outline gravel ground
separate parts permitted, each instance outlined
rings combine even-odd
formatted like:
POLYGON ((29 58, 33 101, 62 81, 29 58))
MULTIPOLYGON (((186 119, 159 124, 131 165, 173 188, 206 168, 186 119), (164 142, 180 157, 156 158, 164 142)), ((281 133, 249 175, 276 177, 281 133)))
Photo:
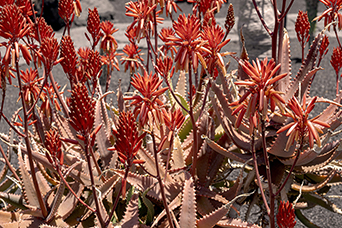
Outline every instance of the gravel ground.
MULTIPOLYGON (((332 52, 332 47, 336 47, 337 43, 335 38, 331 37, 330 42, 330 50, 323 62, 322 65, 325 69, 323 71, 319 71, 312 85, 311 94, 313 96, 321 96, 332 100, 335 96, 335 73, 329 63, 332 52)), ((340 226, 341 215, 328 211, 318 206, 311 209, 303 211, 304 215, 320 227, 336 227, 340 226)), ((5 108, 4 112, 7 117, 10 117, 11 115, 19 106, 17 102, 18 93, 18 89, 13 87, 8 86, 6 96, 5 108)), ((132 19, 124 16, 125 9, 124 7, 125 1, 121 0, 113 0, 111 1, 115 8, 114 23, 128 23, 132 22, 132 19)), ((123 67, 120 67, 122 71, 113 73, 110 90, 116 90, 117 88, 119 79, 122 79, 122 85, 124 92, 127 88, 129 83, 129 73, 124 73, 123 67)), ((301 58, 301 50, 298 41, 294 35, 291 39, 291 58, 296 59, 301 58)), ((57 82, 63 87, 67 81, 61 67, 59 66, 54 68, 53 74, 57 82)), ((226 51, 239 52, 239 41, 232 39, 225 48, 226 51)), ((294 5, 290 11, 290 13, 297 13, 298 9, 305 10, 305 1, 295 1, 294 5)), ((191 8, 189 4, 185 3, 179 3, 179 6, 183 9, 183 13, 187 14, 191 12, 191 8)), ((342 187, 333 187, 329 194, 330 195, 341 195, 342 187)), ((301 65, 292 61, 292 74, 295 75, 301 65)), ((8 127, 2 119, 0 126, 0 132, 8 132, 8 127)), ((238 0, 229 1, 234 5, 235 12, 239 11, 238 0)), ((342 201, 337 198, 331 200, 339 207, 342 208, 342 201)), ((318 113, 324 108, 324 105, 317 105, 315 112, 318 113)), ((236 69, 237 65, 235 61, 231 59, 232 64, 229 70, 236 69)), ((225 15, 227 5, 225 5, 221 13, 223 18, 225 15)), ((298 220, 296 227, 305 227, 298 220)), ((324 9, 321 5, 318 12, 322 12, 324 9)), ((147 49, 143 49, 142 52, 146 53, 147 49)), ((16 163, 15 157, 11 162, 16 163)), ((25 70, 25 65, 20 68, 25 70)), ((251 221, 256 218, 253 216, 251 221)), ((114 95, 112 98, 115 99, 114 95)))

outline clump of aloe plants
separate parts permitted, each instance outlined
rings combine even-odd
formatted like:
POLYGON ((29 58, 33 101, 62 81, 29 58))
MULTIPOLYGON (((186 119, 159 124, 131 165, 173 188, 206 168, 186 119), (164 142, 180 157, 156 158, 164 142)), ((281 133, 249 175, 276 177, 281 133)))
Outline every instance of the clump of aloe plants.
POLYGON ((273 1, 274 27, 270 28, 262 17, 255 0, 251 0, 272 42, 272 55, 263 59, 250 59, 244 45, 241 53, 223 51, 235 22, 233 5, 229 6, 227 12, 219 11, 226 0, 192 0, 192 15, 177 14, 180 9, 174 0, 139 0, 126 2, 126 15, 134 20, 126 31, 128 43, 120 53, 115 37, 116 25, 109 21, 101 21, 97 9, 88 9, 88 19, 85 33, 90 45, 76 50, 70 32, 74 18, 83 12, 79 0, 59 0, 59 14, 66 24, 62 38, 58 41, 52 29, 41 16, 36 14, 31 0, 0 1, 0 35, 3 39, 0 63, 2 99, 0 113, 0 120, 11 128, 8 132, 1 132, 0 137, 7 147, 0 146, 0 150, 5 164, 0 173, 0 224, 4 227, 67 227, 71 226, 90 227, 274 227, 295 227, 296 218, 309 227, 311 223, 300 211, 317 204, 338 214, 342 211, 325 196, 331 186, 341 184, 341 139, 332 140, 342 122, 339 82, 342 57, 341 46, 337 31, 341 29, 341 15, 342 1, 320 0, 328 9, 314 20, 324 20, 325 30, 319 33, 308 48, 310 24, 306 13, 299 11, 295 26, 303 57, 299 71, 292 74, 289 37, 284 25, 284 19, 295 0, 284 0, 281 8, 273 1), (332 100, 310 96, 310 88, 317 72, 324 69, 319 65, 328 52, 329 40, 324 31, 330 29, 335 32, 339 46, 334 48, 330 62, 336 74, 336 98, 332 100), (118 56, 130 81, 130 92, 110 90, 111 77, 120 69, 118 56), (3 113, 7 90, 17 90, 21 107, 10 116, 3 113), (59 82, 55 81, 52 69, 60 64, 69 83, 70 96, 65 96, 59 82), (321 114, 312 117, 312 112, 317 101, 328 104, 321 114), (226 13, 226 20, 223 27, 216 23, 215 15, 226 13), (258 218, 252 221, 248 218, 256 205, 260 210, 258 218), (143 50, 138 48, 141 42, 147 43, 146 58, 142 58, 143 50), (172 27, 159 29, 164 20, 172 20, 172 27), (238 62, 238 69, 229 69, 229 59, 238 62), (107 95, 116 93, 117 102, 107 102, 107 95), (27 65, 25 71, 19 68, 19 59, 24 59, 27 65), (100 76, 107 78, 104 91, 99 82, 100 76), (17 153, 18 165, 13 165, 13 153, 17 153), (247 205, 247 212, 241 213, 241 205, 247 205))

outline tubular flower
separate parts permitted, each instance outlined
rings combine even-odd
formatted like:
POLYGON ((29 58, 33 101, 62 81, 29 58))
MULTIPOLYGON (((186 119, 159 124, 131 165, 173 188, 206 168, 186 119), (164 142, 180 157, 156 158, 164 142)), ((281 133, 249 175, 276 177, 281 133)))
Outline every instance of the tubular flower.
POLYGON ((155 74, 152 75, 152 71, 149 75, 145 70, 144 75, 136 74, 131 83, 133 87, 137 89, 142 95, 137 95, 130 97, 126 97, 125 100, 133 100, 131 105, 135 106, 134 113, 137 116, 139 113, 139 121, 142 127, 147 123, 148 117, 148 113, 155 110, 155 117, 154 121, 161 119, 161 114, 160 109, 164 104, 158 97, 164 93, 168 89, 167 87, 158 89, 162 85, 162 80, 155 74))
MULTIPOLYGON (((100 29, 100 19, 97 8, 95 7, 94 6, 94 10, 88 9, 87 29, 87 30, 90 34, 92 38, 93 44, 92 44, 94 48, 96 46, 100 39, 101 34, 100 29)), ((88 39, 90 42, 90 39, 86 33, 87 40, 88 39)))
POLYGON ((189 69, 189 62, 193 67, 193 68, 196 73, 198 66, 198 60, 200 59, 201 62, 203 62, 202 52, 206 53, 210 53, 210 51, 203 47, 206 42, 200 38, 200 20, 196 16, 192 15, 187 17, 183 14, 184 15, 179 15, 178 20, 173 22, 173 27, 176 35, 171 36, 167 37, 168 41, 165 45, 173 45, 179 47, 177 54, 175 58, 176 66, 176 71, 181 70, 187 71, 192 69, 189 69))
POLYGON ((305 48, 305 44, 309 41, 310 35, 309 33, 310 29, 310 23, 308 17, 307 12, 303 13, 300 9, 295 23, 295 30, 297 34, 298 41, 299 41, 303 49, 304 46, 305 48))
POLYGON ((70 36, 63 36, 62 39, 61 44, 60 57, 63 57, 63 62, 62 60, 61 64, 65 73, 69 76, 69 80, 73 80, 74 76, 75 76, 76 72, 77 57, 73 42, 70 36))
POLYGON ((123 49, 123 52, 127 55, 120 59, 121 63, 121 64, 125 64, 125 73, 130 67, 130 70, 131 76, 141 64, 140 65, 140 61, 143 62, 143 59, 141 58, 141 54, 138 54, 142 51, 140 50, 139 50, 137 45, 133 43, 129 43, 131 44, 126 44, 123 49))
POLYGON ((278 208, 278 214, 276 215, 277 221, 278 226, 281 228, 291 228, 295 227, 296 222, 295 220, 295 216, 294 209, 292 203, 288 203, 290 202, 288 200, 285 204, 283 201, 281 201, 278 208))
POLYGON ((206 53, 203 55, 205 59, 209 74, 213 73, 215 67, 218 66, 221 68, 222 72, 225 72, 225 65, 222 57, 233 53, 228 52, 224 53, 220 53, 221 49, 230 41, 229 39, 224 41, 223 42, 224 34, 223 30, 219 25, 215 25, 217 26, 204 27, 201 35, 203 40, 207 41, 204 47, 210 51, 210 53, 206 53))
POLYGON ((207 11, 204 15, 202 24, 204 28, 205 27, 216 26, 217 23, 216 22, 215 15, 213 11, 207 11))
POLYGON ((289 136, 286 146, 285 150, 287 151, 295 141, 301 141, 305 137, 309 137, 309 144, 310 148, 313 148, 315 139, 317 144, 320 148, 321 146, 320 138, 318 133, 323 133, 321 129, 317 125, 328 128, 331 126, 324 122, 317 120, 318 116, 309 120, 309 113, 314 109, 317 98, 318 97, 314 97, 306 107, 306 99, 304 95, 303 102, 303 108, 295 97, 290 100, 288 104, 289 109, 292 110, 284 114, 284 115, 292 118, 294 122, 292 122, 284 126, 277 131, 278 134, 287 130, 286 136, 289 136))
POLYGON ((173 1, 175 0, 160 0, 159 3, 163 11, 164 7, 165 9, 166 16, 167 18, 169 14, 171 15, 172 13, 172 9, 176 14, 177 12, 177 10, 180 9, 178 5, 173 1))
POLYGON ((70 118, 69 122, 72 127, 79 133, 83 136, 91 133, 91 129, 93 128, 94 124, 95 116, 94 118, 95 104, 96 103, 88 94, 88 90, 84 84, 79 83, 74 86, 71 94, 70 105, 70 118))
POLYGON ((233 113, 234 115, 240 112, 238 120, 235 124, 237 128, 241 123, 244 114, 250 121, 250 129, 252 130, 256 124, 256 116, 258 110, 261 113, 263 118, 266 118, 268 109, 268 102, 270 102, 270 108, 273 113, 277 105, 281 111, 283 109, 284 99, 280 96, 280 92, 274 90, 274 86, 276 82, 285 77, 287 73, 275 76, 276 72, 280 69, 280 64, 276 65, 272 58, 267 64, 267 58, 260 62, 259 59, 252 61, 253 65, 247 61, 240 60, 240 64, 243 70, 247 73, 250 78, 243 81, 239 81, 235 82, 236 85, 243 86, 247 89, 246 90, 242 97, 237 101, 230 104, 232 106, 237 106, 233 113))
POLYGON ((101 42, 101 49, 108 52, 113 52, 117 50, 118 44, 114 37, 113 36, 114 33, 118 31, 118 29, 115 29, 113 23, 109 21, 103 21, 100 26, 104 34, 101 34, 102 37, 101 42))
MULTIPOLYGON (((338 27, 341 31, 342 27, 342 14, 338 12, 338 11, 342 9, 342 0, 320 0, 326 7, 327 9, 319 16, 314 19, 320 21, 323 17, 324 19, 324 26, 326 26, 332 22, 335 21, 337 21, 338 27)), ((328 29, 330 32, 330 27, 328 29)))
POLYGON ((139 43, 141 37, 145 36, 145 34, 147 30, 151 30, 153 35, 155 33, 154 28, 154 23, 162 23, 163 18, 159 17, 159 15, 161 11, 157 11, 156 14, 156 21, 154 21, 153 11, 157 8, 157 4, 153 3, 151 6, 150 0, 139 0, 141 1, 134 2, 130 1, 125 7, 126 7, 126 16, 129 16, 134 18, 134 20, 130 26, 127 29, 128 33, 137 23, 137 39, 139 43))
MULTIPOLYGON (((28 18, 33 15, 33 13, 31 5, 29 0, 17 0, 15 4, 18 6, 21 12, 24 16, 28 18)), ((34 4, 33 5, 34 7, 34 4)))
MULTIPOLYGON (((26 71, 21 70, 21 72, 20 77, 23 82, 23 93, 25 102, 30 104, 30 103, 34 101, 32 99, 36 100, 39 94, 40 89, 40 85, 39 82, 44 79, 42 78, 38 78, 38 71, 31 68, 30 69, 26 69, 26 71)), ((19 99, 21 98, 20 96, 19 99)))
POLYGON ((8 64, 11 57, 11 51, 13 47, 12 63, 14 63, 14 58, 19 59, 19 50, 21 51, 25 60, 28 66, 32 58, 28 49, 25 45, 19 43, 19 40, 26 36, 30 30, 30 26, 27 22, 26 18, 21 14, 20 10, 17 5, 13 4, 11 5, 7 5, 3 6, 0 10, 0 36, 8 40, 7 44, 5 43, 0 44, 0 46, 5 46, 6 50, 3 61, 8 64))
POLYGON ((113 134, 116 139, 115 146, 107 149, 110 150, 114 150, 118 152, 119 159, 121 162, 129 167, 133 164, 139 163, 143 163, 145 161, 134 159, 140 149, 143 142, 143 139, 147 133, 145 132, 139 136, 139 134, 135 120, 134 115, 130 112, 121 112, 119 118, 119 122, 116 130, 113 129, 113 134))
POLYGON ((64 157, 63 153, 61 149, 62 144, 60 138, 60 136, 57 130, 53 129, 51 129, 45 133, 45 141, 44 143, 48 153, 46 153, 46 157, 49 161, 54 167, 57 167, 57 164, 62 165, 63 165, 64 157))

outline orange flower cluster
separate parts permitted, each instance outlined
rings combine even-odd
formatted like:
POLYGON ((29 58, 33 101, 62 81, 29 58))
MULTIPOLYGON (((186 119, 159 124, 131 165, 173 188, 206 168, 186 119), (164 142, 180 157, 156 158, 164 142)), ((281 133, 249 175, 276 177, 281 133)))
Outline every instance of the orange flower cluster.
POLYGON ((309 120, 309 113, 314 109, 317 98, 315 96, 306 107, 306 98, 304 95, 303 102, 303 106, 300 105, 298 101, 295 97, 290 100, 288 104, 290 110, 283 115, 293 118, 293 122, 290 123, 284 126, 277 131, 278 134, 287 130, 286 136, 289 136, 286 146, 285 150, 287 151, 295 141, 301 143, 305 136, 309 136, 309 144, 310 148, 313 148, 315 139, 317 144, 320 148, 321 146, 320 138, 318 133, 323 133, 321 129, 317 125, 329 128, 330 125, 317 119, 320 116, 316 116, 316 117, 309 120))
POLYGON ((135 106, 134 112, 135 116, 139 116, 139 121, 141 126, 143 126, 147 123, 148 117, 148 113, 154 110, 156 115, 154 115, 155 121, 161 119, 161 108, 164 104, 158 97, 163 94, 168 88, 167 87, 159 88, 163 82, 156 74, 152 74, 152 71, 149 75, 145 70, 144 75, 136 74, 131 83, 133 87, 137 89, 142 95, 137 95, 130 97, 126 97, 125 100, 133 100, 131 104, 133 106, 135 106))
POLYGON ((286 73, 279 75, 275 76, 278 71, 280 67, 279 63, 276 67, 276 64, 272 58, 268 63, 267 58, 260 62, 259 59, 253 60, 252 64, 245 60, 245 61, 240 60, 240 64, 243 70, 247 73, 250 78, 243 81, 238 81, 234 83, 239 86, 244 86, 246 90, 242 97, 237 101, 231 103, 230 106, 237 106, 232 115, 239 113, 238 119, 235 124, 239 128, 244 115, 249 119, 251 132, 257 125, 257 121, 258 119, 257 114, 258 112, 262 113, 262 117, 266 119, 268 108, 268 103, 270 103, 270 108, 273 113, 277 105, 281 111, 283 109, 284 99, 280 96, 280 92, 275 90, 274 87, 275 83, 283 78, 287 75, 286 73))

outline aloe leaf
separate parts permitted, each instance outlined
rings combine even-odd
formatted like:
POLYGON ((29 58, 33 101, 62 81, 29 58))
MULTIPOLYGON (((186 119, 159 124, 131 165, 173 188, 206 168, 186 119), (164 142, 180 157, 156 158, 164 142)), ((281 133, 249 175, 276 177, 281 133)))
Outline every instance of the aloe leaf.
POLYGON ((39 207, 39 204, 36 192, 34 187, 33 182, 31 178, 31 174, 29 173, 27 168, 22 157, 22 155, 20 151, 18 151, 18 158, 20 174, 22 181, 23 192, 24 198, 30 206, 39 207))
MULTIPOLYGON (((189 110, 189 105, 187 101, 185 96, 183 96, 180 94, 176 92, 175 91, 175 95, 183 106, 185 108, 188 110, 189 110)), ((183 109, 181 109, 183 114, 183 115, 187 115, 187 112, 183 109)), ((177 102, 176 108, 179 108, 177 107, 179 106, 177 102)))
MULTIPOLYGON (((254 193, 254 192, 250 193, 247 193, 237 196, 228 203, 222 206, 211 213, 198 220, 197 221, 197 227, 200 228, 209 228, 213 227, 217 224, 218 224, 221 219, 229 212, 230 208, 235 201, 239 198, 248 196, 254 193)), ((260 226, 254 225, 252 225, 237 219, 228 219, 228 221, 221 222, 219 225, 221 226, 228 227, 236 227, 253 227, 255 228, 260 226)))
POLYGON ((51 221, 51 220, 55 215, 62 200, 63 195, 64 193, 65 187, 65 183, 63 182, 62 181, 58 187, 56 194, 54 198, 53 203, 52 203, 50 212, 46 219, 47 221, 51 221))
POLYGON ((133 194, 133 195, 126 208, 126 210, 123 218, 121 222, 122 222, 121 227, 123 228, 127 228, 138 227, 139 223, 139 213, 138 202, 139 198, 138 194, 133 194))
POLYGON ((342 215, 342 210, 339 208, 333 203, 323 196, 318 194, 319 193, 312 192, 314 193, 303 194, 303 197, 307 200, 313 202, 314 202, 315 205, 318 205, 330 211, 335 213, 340 214, 342 215))
MULTIPOLYGON (((314 68, 318 51, 323 37, 323 33, 319 33, 316 37, 311 46, 308 53, 306 58, 295 78, 293 82, 291 83, 290 84, 285 94, 284 100, 287 102, 293 97, 298 90, 299 86, 310 71, 314 68)), ((309 85, 310 81, 306 81, 305 84, 301 84, 303 88, 307 88, 309 85)))
POLYGON ((215 142, 208 138, 209 137, 204 136, 203 137, 207 143, 213 150, 222 155, 229 158, 230 159, 244 163, 249 160, 252 156, 249 154, 240 154, 232 152, 222 147, 215 142))
POLYGON ((279 76, 280 75, 286 72, 287 76, 279 80, 276 85, 275 89, 278 91, 285 91, 288 87, 290 83, 291 77, 291 66, 290 43, 290 39, 288 35, 288 33, 285 28, 282 45, 280 45, 279 56, 279 62, 281 65, 279 72, 279 76))
POLYGON ((173 146, 171 156, 172 159, 170 163, 172 169, 177 169, 185 167, 185 163, 183 155, 184 153, 183 151, 181 142, 179 137, 177 136, 175 136, 173 142, 173 146))
MULTIPOLYGON (((57 215, 63 218, 64 219, 68 217, 75 209, 78 203, 78 201, 70 191, 69 192, 65 197, 61 203, 58 208, 57 215)), ((76 182, 71 185, 70 186, 79 198, 80 197, 84 189, 84 187, 81 183, 77 182, 76 182)))
POLYGON ((153 220, 155 213, 154 206, 152 202, 148 199, 146 195, 149 190, 145 190, 141 196, 143 202, 147 209, 146 225, 147 224, 151 224, 153 220))
MULTIPOLYGON (((168 206, 172 214, 172 211, 181 205, 182 201, 182 193, 180 192, 172 201, 168 206)), ((156 219, 155 217, 153 224, 152 223, 151 227, 155 227, 159 222, 166 214, 166 210, 164 209, 157 217, 156 219)))
POLYGON ((20 214, 16 212, 0 211, 0 224, 9 223, 13 221, 17 221, 20 220, 20 214))
POLYGON ((187 81, 186 78, 185 71, 180 71, 179 76, 177 83, 177 85, 175 91, 177 93, 181 96, 183 97, 187 97, 186 96, 187 87, 186 89, 187 83, 186 85, 187 81))
POLYGON ((302 214, 301 210, 297 209, 295 211, 296 216, 306 227, 311 228, 320 228, 320 227, 311 222, 311 221, 302 214))
MULTIPOLYGON (((95 118, 94 127, 96 127, 102 124, 102 126, 98 133, 96 135, 96 141, 101 161, 104 167, 105 168, 109 167, 111 159, 117 160, 117 153, 116 151, 113 152, 106 149, 112 146, 109 140, 109 136, 111 132, 111 125, 103 99, 99 99, 96 103, 95 110, 95 118), (113 156, 113 154, 116 155, 116 156, 113 156)), ((115 167, 110 167, 113 168, 115 167)))
POLYGON ((182 202, 180 215, 179 222, 180 223, 182 228, 191 228, 195 227, 196 221, 196 206, 195 191, 194 182, 192 178, 189 173, 186 173, 185 178, 185 180, 183 190, 183 198, 182 202))
POLYGON ((0 198, 6 202, 18 208, 23 210, 28 209, 24 204, 24 201, 22 196, 20 195, 16 195, 16 194, 1 192, 0 190, 0 198))
MULTIPOLYGON (((157 175, 157 173, 155 161, 151 154, 146 150, 146 149, 142 148, 138 151, 137 157, 141 160, 145 161, 145 163, 143 165, 148 172, 155 176, 157 175)), ((161 159, 158 153, 158 157, 159 165, 158 163, 160 175, 163 177, 165 176, 166 171, 164 166, 161 162, 160 163, 161 159)), ((165 181, 168 182, 172 182, 172 179, 168 173, 167 172, 165 181)))

